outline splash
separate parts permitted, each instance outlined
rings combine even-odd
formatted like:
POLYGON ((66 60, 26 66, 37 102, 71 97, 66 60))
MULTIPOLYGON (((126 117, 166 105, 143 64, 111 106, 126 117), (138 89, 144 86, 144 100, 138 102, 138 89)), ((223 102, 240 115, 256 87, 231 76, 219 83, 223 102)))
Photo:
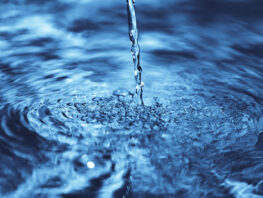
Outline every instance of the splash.
POLYGON ((135 6, 135 0, 127 0, 128 23, 129 25, 129 36, 132 44, 131 51, 133 59, 134 67, 134 73, 136 85, 136 93, 139 98, 142 105, 144 104, 143 99, 143 88, 144 84, 142 80, 142 68, 140 64, 140 47, 138 41, 138 33, 136 17, 135 6))

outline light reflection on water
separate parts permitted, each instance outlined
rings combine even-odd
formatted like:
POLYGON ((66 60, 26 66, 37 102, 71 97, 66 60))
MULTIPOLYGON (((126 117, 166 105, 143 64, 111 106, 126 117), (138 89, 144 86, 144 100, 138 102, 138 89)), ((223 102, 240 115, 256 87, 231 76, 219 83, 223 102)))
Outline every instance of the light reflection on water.
POLYGON ((133 67, 130 55, 130 42, 127 36, 126 0, 100 2, 92 0, 75 1, 71 0, 47 1, 13 1, 0 2, 0 75, 1 79, 0 104, 0 192, 3 197, 135 197, 242 197, 255 198, 263 196, 262 154, 263 144, 262 134, 258 133, 263 129, 262 106, 262 41, 262 2, 241 0, 221 1, 194 0, 180 1, 166 0, 161 2, 146 0, 136 1, 138 25, 140 31, 141 63, 144 69, 143 78, 145 84, 144 95, 145 109, 132 103, 134 86, 133 67), (113 92, 120 87, 126 88, 113 92))

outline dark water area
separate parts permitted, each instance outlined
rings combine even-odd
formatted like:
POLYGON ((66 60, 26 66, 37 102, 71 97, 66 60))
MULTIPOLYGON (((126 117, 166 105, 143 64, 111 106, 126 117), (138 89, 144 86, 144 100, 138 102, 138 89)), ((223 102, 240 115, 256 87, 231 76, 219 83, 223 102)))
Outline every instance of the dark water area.
POLYGON ((130 42, 128 35, 126 0, 37 0, 1 0, 0 5, 0 192, 0 197, 7 198, 105 198, 170 198, 263 198, 263 98, 263 11, 263 1, 259 0, 136 0, 136 8, 143 73, 145 106, 137 105, 134 101, 135 84, 130 42))

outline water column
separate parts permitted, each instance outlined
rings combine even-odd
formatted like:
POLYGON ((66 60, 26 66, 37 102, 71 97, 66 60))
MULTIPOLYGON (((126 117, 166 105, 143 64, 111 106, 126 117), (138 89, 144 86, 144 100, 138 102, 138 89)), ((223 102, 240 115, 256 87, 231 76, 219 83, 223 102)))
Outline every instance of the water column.
POLYGON ((135 8, 135 0, 127 0, 128 23, 129 27, 129 37, 131 41, 132 47, 131 46, 131 51, 133 59, 134 67, 134 72, 136 87, 136 93, 137 97, 139 97, 140 102, 143 106, 143 88, 144 84, 142 81, 142 68, 140 65, 140 47, 138 43, 138 34, 136 17, 135 8))

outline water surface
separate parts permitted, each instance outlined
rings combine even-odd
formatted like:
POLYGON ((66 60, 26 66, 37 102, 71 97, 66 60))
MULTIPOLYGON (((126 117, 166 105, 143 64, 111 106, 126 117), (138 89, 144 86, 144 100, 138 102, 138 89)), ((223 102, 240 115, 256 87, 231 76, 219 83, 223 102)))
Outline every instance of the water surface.
POLYGON ((30 0, 8 0, 0 2, 0 102, 0 197, 14 198, 41 197, 55 198, 108 197, 131 197, 226 198, 263 198, 263 139, 260 133, 263 128, 262 106, 263 84, 262 75, 263 25, 262 2, 258 0, 217 0, 212 2, 207 0, 162 0, 136 0, 138 27, 140 32, 141 64, 143 66, 144 96, 145 107, 139 106, 133 102, 134 92, 134 74, 128 33, 126 1, 122 0, 109 1, 79 0, 34 1, 30 0))

